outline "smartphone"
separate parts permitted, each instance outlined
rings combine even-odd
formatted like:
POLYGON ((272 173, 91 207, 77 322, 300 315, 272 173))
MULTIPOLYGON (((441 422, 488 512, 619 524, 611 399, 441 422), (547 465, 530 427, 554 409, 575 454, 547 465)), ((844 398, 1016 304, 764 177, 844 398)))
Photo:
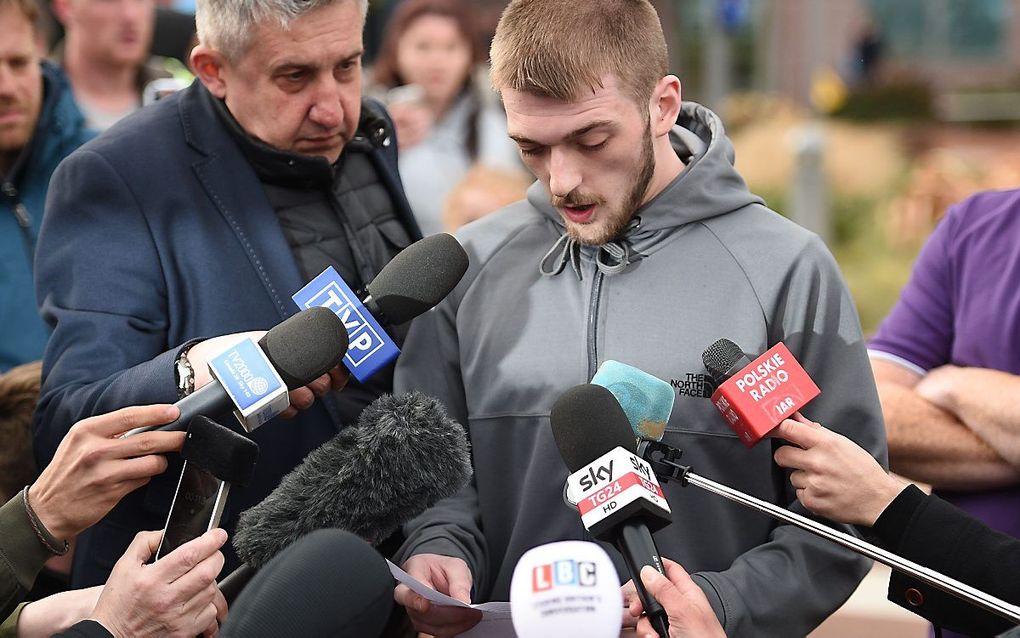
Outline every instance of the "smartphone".
POLYGON ((206 470, 185 461, 160 543, 155 556, 156 561, 178 547, 218 526, 228 494, 230 485, 214 476, 206 470))

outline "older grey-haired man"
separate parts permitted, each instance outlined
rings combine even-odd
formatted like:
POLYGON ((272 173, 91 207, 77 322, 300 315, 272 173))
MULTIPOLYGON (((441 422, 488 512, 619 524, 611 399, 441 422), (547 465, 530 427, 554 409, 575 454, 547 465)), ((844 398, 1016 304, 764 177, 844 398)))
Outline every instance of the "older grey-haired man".
MULTIPOLYGON (((45 379, 34 432, 37 459, 44 466, 73 422, 128 405, 170 402, 210 381, 205 359, 221 345, 216 336, 269 328, 296 310, 288 297, 327 266, 334 266, 354 289, 365 284, 401 249, 420 236, 398 181, 392 125, 380 105, 361 100, 362 31, 366 7, 365 0, 198 0, 197 21, 200 43, 191 56, 200 82, 129 117, 72 156, 55 173, 37 253, 37 291, 43 315, 55 327, 45 361, 45 379)), ((350 422, 372 399, 391 388, 391 374, 381 374, 364 386, 351 382, 342 394, 334 394, 346 377, 338 371, 290 394, 292 406, 302 411, 292 423, 269 423, 253 433, 263 452, 250 486, 232 490, 221 525, 231 531, 238 513, 264 497, 309 452, 350 422)), ((172 462, 168 472, 137 491, 79 541, 74 578, 76 587, 102 582, 137 530, 163 527, 180 465, 172 462)), ((227 570, 237 560, 228 553, 227 570)))

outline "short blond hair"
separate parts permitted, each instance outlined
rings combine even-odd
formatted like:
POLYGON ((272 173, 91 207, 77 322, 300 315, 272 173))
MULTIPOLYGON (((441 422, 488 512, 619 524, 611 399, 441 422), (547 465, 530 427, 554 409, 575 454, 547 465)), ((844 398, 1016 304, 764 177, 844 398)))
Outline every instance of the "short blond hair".
POLYGON ((658 81, 668 73, 668 53, 664 35, 656 10, 648 0, 513 0, 502 14, 490 51, 492 85, 497 92, 510 89, 565 101, 575 101, 585 93, 603 87, 602 79, 607 73, 616 77, 643 109, 647 103, 658 81))

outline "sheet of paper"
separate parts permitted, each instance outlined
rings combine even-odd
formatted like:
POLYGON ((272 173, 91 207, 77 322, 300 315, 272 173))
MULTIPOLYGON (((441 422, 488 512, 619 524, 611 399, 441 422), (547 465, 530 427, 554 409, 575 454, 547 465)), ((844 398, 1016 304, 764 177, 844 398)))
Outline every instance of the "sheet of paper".
POLYGON ((515 633, 512 625, 509 602, 492 602, 473 605, 469 605, 431 588, 419 581, 391 562, 387 561, 392 575, 397 581, 406 585, 416 593, 437 605, 472 608, 482 612, 482 620, 473 628, 467 632, 460 634, 460 638, 515 638, 515 633))

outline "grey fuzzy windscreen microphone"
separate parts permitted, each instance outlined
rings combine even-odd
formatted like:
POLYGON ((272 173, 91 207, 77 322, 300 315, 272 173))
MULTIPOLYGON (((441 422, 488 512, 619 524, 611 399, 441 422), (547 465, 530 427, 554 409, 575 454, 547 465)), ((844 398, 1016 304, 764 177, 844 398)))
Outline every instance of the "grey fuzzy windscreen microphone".
POLYGON ((582 384, 569 389, 560 396, 552 407, 550 418, 554 441, 571 474, 616 447, 622 447, 632 453, 636 452, 636 440, 625 412, 612 392, 603 386, 595 384, 582 384))
POLYGON ((375 305, 385 320, 392 324, 402 324, 434 307, 447 296, 460 281, 468 267, 468 256, 457 240, 449 234, 441 233, 429 236, 412 244, 396 255, 366 287, 371 299, 365 299, 366 305, 376 315, 375 305))
POLYGON ((723 383, 739 370, 751 363, 751 359, 744 353, 740 347, 730 340, 724 338, 716 341, 705 350, 702 356, 703 362, 717 386, 723 383))
POLYGON ((415 392, 396 397, 385 394, 364 409, 356 426, 348 427, 306 457, 265 500, 241 514, 233 541, 239 557, 252 567, 258 569, 294 541, 317 529, 334 528, 346 530, 374 545, 384 540, 400 526, 438 501, 459 491, 471 477, 471 465, 466 435, 462 426, 448 416, 443 406, 434 398, 415 392))

